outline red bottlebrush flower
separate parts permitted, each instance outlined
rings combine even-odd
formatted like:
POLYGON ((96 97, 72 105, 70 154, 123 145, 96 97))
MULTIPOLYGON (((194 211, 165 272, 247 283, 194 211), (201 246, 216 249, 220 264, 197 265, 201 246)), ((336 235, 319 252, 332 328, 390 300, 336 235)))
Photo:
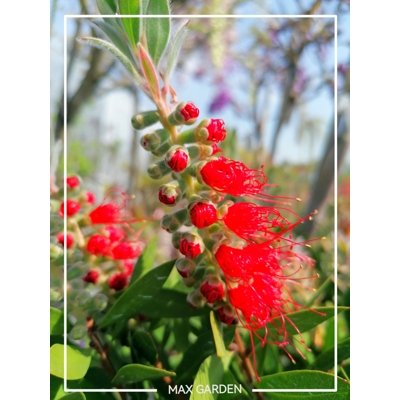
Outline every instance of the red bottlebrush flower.
POLYGON ((110 239, 101 235, 97 234, 95 234, 89 238, 87 245, 87 250, 88 252, 97 256, 105 256, 109 254, 110 240, 110 239))
POLYGON ((69 248, 73 245, 74 241, 74 238, 72 234, 71 233, 67 233, 66 236, 66 245, 65 247, 64 238, 64 233, 62 232, 58 234, 57 233, 56 237, 59 243, 64 247, 69 248))
POLYGON ((204 245, 200 237, 197 235, 189 233, 184 233, 181 238, 179 244, 179 251, 187 258, 192 259, 196 257, 204 251, 204 245))
POLYGON ((98 280, 99 274, 100 273, 96 270, 90 270, 83 278, 84 281, 88 283, 91 283, 96 284, 98 280))
POLYGON ((129 222, 135 222, 136 220, 132 217, 131 213, 127 209, 127 203, 130 197, 119 189, 117 188, 113 188, 108 191, 102 204, 93 210, 89 215, 90 220, 92 224, 111 224, 129 222))
POLYGON ((125 274, 128 276, 130 276, 132 273, 134 268, 134 264, 132 260, 125 260, 124 259, 123 266, 125 270, 125 274))
POLYGON ((213 155, 220 152, 223 152, 223 150, 219 148, 217 144, 215 143, 214 143, 211 145, 212 149, 212 154, 210 155, 213 155))
POLYGON ((138 257, 141 253, 141 251, 139 247, 135 247, 130 243, 126 242, 122 242, 113 247, 111 252, 112 254, 112 258, 122 260, 126 259, 130 259, 138 257))
POLYGON ((110 277, 108 283, 109 287, 117 291, 119 291, 123 289, 127 286, 128 280, 128 276, 124 273, 120 272, 115 274, 110 277))
POLYGON ((85 194, 85 198, 86 202, 90 204, 94 204, 95 202, 95 197, 94 193, 90 192, 91 191, 86 191, 85 194))
POLYGON ((217 215, 215 206, 213 204, 200 201, 189 207, 190 218, 194 226, 198 228, 202 228, 207 227, 211 225, 217 221, 217 215))
POLYGON ((79 186, 80 182, 78 177, 76 176, 70 176, 66 178, 66 182, 69 188, 72 189, 73 189, 79 186))
MULTIPOLYGON (((69 200, 66 200, 66 213, 67 217, 70 217, 78 213, 79 212, 81 207, 79 202, 71 199, 67 199, 69 200)), ((59 215, 62 217, 64 217, 64 202, 62 202, 62 203, 59 210, 59 215)))
POLYGON ((193 103, 189 102, 180 110, 180 112, 184 119, 186 123, 190 123, 189 122, 193 123, 192 120, 195 120, 196 120, 199 115, 200 111, 199 110, 193 103))
POLYGON ((237 324, 237 320, 234 308, 230 305, 229 304, 225 304, 217 310, 220 321, 228 325, 237 324))
POLYGON ((183 147, 177 147, 172 149, 167 153, 165 158, 165 162, 168 167, 175 172, 180 172, 184 170, 188 166, 189 162, 189 158, 188 151, 183 147))
POLYGON ((201 285, 200 286, 200 291, 205 298, 206 298, 208 303, 210 304, 214 303, 223 299, 225 293, 223 284, 222 283, 218 276, 206 276, 201 285))
POLYGON ((111 242, 117 242, 121 240, 125 237, 125 233, 123 229, 110 225, 104 228, 111 242))
POLYGON ((224 128, 225 124, 223 120, 221 119, 211 119, 209 123, 206 127, 208 134, 207 140, 210 141, 217 143, 222 141, 225 139, 226 135, 226 131, 224 128))

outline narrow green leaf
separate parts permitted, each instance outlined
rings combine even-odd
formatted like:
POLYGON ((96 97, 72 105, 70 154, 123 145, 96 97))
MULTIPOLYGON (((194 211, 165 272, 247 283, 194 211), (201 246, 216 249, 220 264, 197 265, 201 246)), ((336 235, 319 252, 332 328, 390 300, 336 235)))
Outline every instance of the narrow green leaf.
POLYGON ((187 26, 189 22, 188 20, 184 25, 180 27, 171 42, 168 52, 168 56, 165 74, 165 82, 169 82, 170 77, 171 77, 177 63, 180 51, 185 37, 187 32, 187 26))
POLYGON ((175 263, 175 259, 157 267, 148 272, 142 277, 129 286, 113 305, 105 316, 99 327, 102 328, 122 320, 120 319, 127 321, 130 317, 136 313, 142 313, 144 309, 149 309, 150 307, 154 307, 154 302, 162 286, 169 275, 175 263))
POLYGON ((228 351, 225 357, 221 358, 214 354, 205 359, 205 360, 201 365, 194 381, 192 393, 189 400, 215 400, 214 394, 206 388, 210 388, 214 385, 220 385, 223 379, 224 374, 228 369, 233 353, 228 351))
MULTIPOLYGON (((303 370, 301 371, 292 371, 261 377, 261 381, 254 384, 256 388, 261 389, 323 389, 328 390, 334 388, 334 375, 318 371, 303 370)), ((337 393, 315 392, 312 395, 313 400, 325 400, 329 397, 329 400, 348 400, 350 393, 350 383, 338 377, 337 382, 337 393)), ((268 392, 268 398, 273 400, 277 399, 288 400, 296 399, 297 400, 309 399, 311 394, 308 392, 268 392)))
MULTIPOLYGON (((325 351, 318 356, 316 358, 310 367, 313 369, 325 371, 334 367, 335 363, 334 362, 334 357, 335 347, 331 347, 331 348, 325 351)), ((338 343, 337 348, 337 364, 339 364, 350 357, 350 338, 348 338, 338 343)))
POLYGON ((113 380, 114 383, 131 383, 140 382, 146 380, 157 379, 166 376, 173 377, 177 375, 173 372, 169 371, 139 364, 130 364, 122 367, 117 373, 113 380))
POLYGON ((63 334, 64 329, 63 328, 63 313, 61 310, 51 307, 50 308, 50 335, 59 335, 63 334))
POLYGON ((222 386, 218 395, 218 400, 253 400, 253 398, 242 385, 235 380, 231 372, 228 369, 225 373, 221 383, 222 386), (222 393, 223 390, 226 393, 222 393))
POLYGON ((161 98, 161 94, 158 79, 157 71, 152 59, 141 44, 139 42, 138 46, 139 52, 139 58, 142 69, 144 75, 149 89, 152 94, 153 101, 157 101, 161 98))
POLYGON ((91 22, 96 28, 104 33, 110 40, 129 60, 133 65, 136 65, 136 62, 133 56, 130 48, 130 44, 123 38, 124 33, 119 30, 115 20, 111 18, 107 18, 105 21, 95 20, 91 22))
POLYGON ((157 244, 158 240, 157 236, 154 236, 150 242, 149 242, 144 250, 138 259, 135 265, 131 278, 130 285, 139 279, 146 273, 152 269, 154 265, 156 257, 157 244))
MULTIPOLYGON (((291 313, 286 315, 286 320, 290 319, 300 332, 306 332, 314 328, 323 322, 333 317, 334 315, 334 307, 318 307, 314 309, 316 312, 309 310, 304 310, 291 313), (318 314, 320 313, 325 315, 318 314)), ((268 326, 269 334, 274 336, 278 336, 277 329, 281 327, 282 323, 282 319, 278 317, 268 326)), ((294 327, 288 322, 286 322, 286 326, 287 332, 293 335, 298 333, 294 327)), ((348 309, 347 307, 338 307, 337 312, 338 314, 348 309)), ((265 332, 260 331, 261 338, 265 332)))
MULTIPOLYGON (((136 45, 139 40, 139 30, 140 18, 130 18, 124 17, 126 18, 122 18, 122 22, 129 40, 133 48, 136 48, 136 45)), ((118 0, 119 8, 121 15, 129 15, 131 16, 140 15, 140 0, 118 0)))
POLYGON ((213 335, 216 348, 216 352, 219 357, 223 357, 226 355, 226 351, 223 339, 222 329, 222 325, 220 321, 215 317, 215 315, 214 311, 210 311, 210 321, 213 335))
MULTIPOLYGON (((67 345, 67 352, 66 350, 67 358, 67 380, 74 380, 83 378, 89 368, 91 360, 91 356, 86 354, 81 350, 77 348, 67 345)), ((60 378, 64 378, 64 345, 58 344, 54 344, 50 349, 50 372, 51 374, 60 378)))
POLYGON ((81 392, 72 392, 74 393, 67 394, 67 395, 60 398, 60 400, 86 400, 86 399, 85 395, 81 392))
POLYGON ((140 355, 152 364, 156 364, 155 363, 158 357, 157 349, 153 340, 150 334, 143 329, 140 328, 131 333, 131 345, 138 353, 140 355))
MULTIPOLYGON (((170 18, 162 17, 156 18, 147 18, 144 20, 148 51, 154 62, 157 65, 165 49, 168 42, 170 30, 170 18)), ((168 16, 170 15, 169 2, 168 0, 150 0, 146 12, 147 15, 163 15, 168 16)))
POLYGON ((117 11, 117 6, 114 0, 96 0, 97 6, 99 10, 100 14, 105 15, 114 15, 117 11))
POLYGON ((148 95, 148 91, 145 87, 145 85, 141 77, 127 57, 114 45, 104 40, 92 37, 84 37, 82 38, 77 38, 77 40, 83 43, 108 51, 116 57, 127 69, 130 73, 134 79, 134 82, 148 95))

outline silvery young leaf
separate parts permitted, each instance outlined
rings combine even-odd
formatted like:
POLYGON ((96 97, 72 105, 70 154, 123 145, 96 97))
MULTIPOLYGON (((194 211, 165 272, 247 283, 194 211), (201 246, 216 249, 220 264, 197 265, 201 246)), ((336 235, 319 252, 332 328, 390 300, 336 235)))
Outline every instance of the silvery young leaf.
POLYGON ((153 100, 157 101, 161 98, 161 94, 158 79, 157 71, 152 59, 143 46, 139 42, 138 46, 140 63, 149 89, 153 96, 152 95, 153 100))
MULTIPOLYGON (((261 389, 326 389, 324 390, 334 389, 334 375, 318 371, 303 370, 301 371, 292 371, 274 374, 272 375, 261 377, 261 381, 254 384, 256 388, 261 389)), ((311 396, 313 400, 325 400, 329 398, 329 400, 348 400, 350 393, 350 384, 341 378, 337 378, 337 393, 317 392, 312 393, 306 392, 268 392, 268 398, 272 400, 308 400, 311 396)))
POLYGON ((187 32, 187 26, 189 22, 188 20, 184 25, 180 27, 172 40, 168 49, 167 62, 166 68, 164 76, 167 83, 171 77, 177 63, 179 55, 180 50, 187 32))
POLYGON ((117 6, 114 0, 96 0, 97 6, 99 10, 100 14, 105 15, 114 15, 117 11, 117 6))
MULTIPOLYGON (((140 18, 135 17, 129 18, 126 17, 121 19, 124 26, 127 35, 131 44, 134 49, 136 48, 136 44, 139 42, 140 18)), ((120 14, 123 15, 140 16, 140 0, 118 0, 120 14)))
POLYGON ((165 376, 173 377, 177 375, 173 372, 162 369, 157 368, 139 364, 130 364, 122 367, 116 374, 113 380, 114 383, 133 383, 143 381, 145 380, 158 379, 165 376))
MULTIPOLYGON (((146 18, 142 21, 145 25, 145 29, 148 51, 154 62, 157 65, 165 49, 168 42, 170 30, 170 17, 160 17, 156 18, 146 18)), ((146 12, 146 15, 163 15, 168 16, 170 15, 169 2, 168 0, 149 0, 146 12)))
POLYGON ((101 49, 109 51, 112 54, 126 67, 133 77, 136 84, 144 91, 148 94, 143 81, 134 67, 125 55, 116 47, 112 44, 104 40, 92 37, 84 37, 82 38, 77 38, 78 41, 82 42, 101 49))

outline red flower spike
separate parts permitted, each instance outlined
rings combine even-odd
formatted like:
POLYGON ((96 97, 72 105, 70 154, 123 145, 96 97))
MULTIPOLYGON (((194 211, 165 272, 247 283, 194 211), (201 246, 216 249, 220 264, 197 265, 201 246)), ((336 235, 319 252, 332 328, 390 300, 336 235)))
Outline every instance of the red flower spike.
POLYGON ((217 312, 219 317, 220 321, 228 325, 237 324, 238 321, 236 315, 234 308, 230 305, 225 303, 222 307, 218 308, 217 312))
POLYGON ((112 257, 114 259, 119 259, 119 260, 136 258, 137 257, 141 254, 141 251, 139 247, 135 247, 130 243, 126 242, 122 242, 113 247, 111 251, 112 257))
POLYGON ((123 229, 120 228, 115 226, 110 225, 108 226, 107 226, 103 229, 105 230, 107 235, 111 242, 117 242, 121 240, 125 237, 125 233, 123 229))
POLYGON ((91 270, 83 277, 83 281, 88 282, 86 283, 91 283, 96 284, 98 280, 99 274, 100 273, 96 270, 91 270))
POLYGON ((216 209, 214 205, 210 203, 200 201, 189 207, 190 218, 194 226, 198 228, 202 228, 207 227, 211 225, 217 221, 217 214, 216 209))
POLYGON ((213 155, 220 152, 223 152, 223 150, 219 148, 217 144, 215 143, 213 143, 211 147, 212 147, 212 154, 210 155, 213 155))
POLYGON ((214 303, 223 299, 225 294, 224 287, 221 280, 216 276, 206 276, 201 285, 200 286, 200 291, 205 298, 206 298, 208 303, 210 304, 214 303))
POLYGON ((86 191, 85 194, 85 198, 86 202, 90 204, 94 204, 95 202, 95 196, 92 192, 88 191, 86 191))
POLYGON ((132 273, 134 268, 134 264, 132 260, 125 260, 124 259, 123 266, 125 270, 125 274, 128 276, 130 276, 132 273))
POLYGON ((210 141, 217 143, 222 141, 225 139, 226 135, 226 131, 224 128, 225 124, 223 120, 221 119, 211 119, 209 123, 206 127, 208 134, 207 140, 210 141))
POLYGON ((74 238, 72 234, 71 233, 67 233, 66 236, 66 247, 64 244, 64 233, 62 232, 58 234, 57 233, 56 237, 58 241, 62 246, 68 248, 66 249, 71 248, 74 243, 74 238))
POLYGON ((193 103, 189 102, 180 110, 180 113, 183 117, 186 123, 194 123, 197 118, 198 117, 200 112, 199 110, 193 103))
MULTIPOLYGON (((78 213, 79 212, 81 207, 79 202, 71 199, 67 199, 69 200, 66 200, 66 211, 67 217, 70 217, 78 213)), ((64 202, 62 202, 62 203, 59 210, 59 215, 62 217, 64 217, 64 202)))
POLYGON ((76 176, 70 176, 66 178, 66 182, 69 188, 72 189, 77 188, 80 184, 79 178, 76 176))
POLYGON ((196 235, 189 233, 184 233, 179 243, 179 251, 187 258, 191 259, 195 258, 204 251, 204 245, 200 237, 196 235))
POLYGON ((110 288, 119 291, 123 289, 127 286, 128 280, 128 276, 124 273, 120 272, 113 275, 109 278, 108 284, 110 288))
POLYGON ((173 171, 176 172, 180 172, 184 170, 185 170, 189 163, 189 157, 188 153, 186 149, 182 147, 172 148, 166 155, 165 160, 166 165, 173 171))
POLYGON ((109 252, 110 242, 109 238, 103 236, 98 234, 95 234, 89 238, 87 245, 87 250, 88 252, 97 256, 104 256, 108 255, 109 252))

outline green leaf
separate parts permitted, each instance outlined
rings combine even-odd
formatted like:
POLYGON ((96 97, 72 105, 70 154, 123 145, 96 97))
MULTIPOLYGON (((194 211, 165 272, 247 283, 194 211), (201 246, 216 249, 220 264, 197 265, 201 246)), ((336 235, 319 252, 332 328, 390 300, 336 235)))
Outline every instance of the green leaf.
POLYGON ((140 355, 152 364, 156 364, 155 363, 158 357, 157 349, 151 335, 142 328, 138 328, 138 329, 131 333, 131 344, 137 352, 140 355))
MULTIPOLYGON (((313 369, 321 370, 325 371, 334 367, 335 363, 334 362, 334 357, 335 347, 331 347, 331 348, 325 351, 318 356, 316 358, 310 367, 313 369)), ((337 364, 339 364, 350 357, 350 338, 348 338, 338 343, 337 348, 337 364)))
POLYGON ((186 300, 187 295, 183 293, 167 289, 161 289, 157 296, 154 298, 152 303, 148 303, 141 308, 141 313, 151 318, 187 318, 195 316, 208 314, 209 309, 205 308, 192 308, 186 300))
POLYGON ((164 76, 165 78, 165 82, 168 82, 174 70, 178 60, 180 50, 187 32, 187 26, 189 22, 188 20, 184 25, 180 27, 172 40, 169 48, 166 69, 164 76))
POLYGON ((138 73, 135 68, 126 56, 114 45, 104 40, 92 37, 85 37, 81 38, 77 38, 77 40, 83 43, 108 51, 116 57, 126 68, 130 73, 134 79, 135 83, 148 95, 148 91, 145 87, 142 79, 138 73))
POLYGON ((223 339, 222 329, 222 325, 220 321, 216 319, 214 311, 210 311, 210 321, 213 335, 216 348, 216 352, 218 356, 219 357, 223 357, 226 355, 226 351, 223 339))
MULTIPOLYGON (((256 388, 261 389, 323 389, 327 390, 334 389, 334 376, 325 372, 306 370, 300 371, 292 371, 261 377, 261 381, 254 384, 256 388)), ((275 399, 290 400, 294 399, 298 400, 303 399, 308 399, 312 396, 313 400, 325 400, 329 397, 329 400, 345 400, 349 399, 350 389, 350 383, 338 377, 337 382, 337 393, 317 392, 312 393, 304 392, 292 392, 288 393, 282 392, 268 392, 268 397, 273 400, 275 399)))
MULTIPOLYGON (((164 18, 147 18, 144 20, 147 43, 149 53, 155 64, 158 64, 168 42, 170 29, 170 18, 164 18)), ((147 15, 163 15, 170 16, 169 1, 167 0, 150 0, 146 12, 147 15)))
POLYGON ((227 389, 226 393, 218 393, 218 400, 251 400, 253 399, 242 385, 236 381, 230 371, 226 371, 223 378, 221 384, 225 386, 227 389))
POLYGON ((228 351, 225 357, 221 358, 214 354, 205 359, 205 360, 201 365, 194 381, 192 393, 189 400, 215 400, 214 394, 203 390, 207 387, 211 388, 213 384, 214 385, 220 385, 223 379, 224 374, 228 369, 233 353, 228 351))
POLYGON ((117 12, 117 8, 116 4, 114 0, 96 0, 97 6, 99 10, 100 14, 105 15, 113 15, 117 12))
POLYGON ((146 51, 144 47, 140 43, 138 44, 139 54, 139 58, 143 73, 149 89, 152 95, 152 100, 156 102, 160 100, 161 98, 160 86, 159 85, 157 71, 153 61, 150 56, 146 51))
POLYGON ((146 380, 157 379, 166 376, 173 377, 177 375, 173 372, 169 371, 139 364, 130 364, 122 367, 117 373, 113 380, 114 383, 131 383, 140 382, 146 380))
POLYGON ((67 395, 60 398, 60 400, 86 400, 86 398, 84 394, 80 392, 72 392, 74 393, 67 394, 67 395))
POLYGON ((157 245, 158 239, 156 235, 148 244, 138 259, 135 265, 131 278, 130 285, 131 285, 149 271, 153 268, 156 257, 157 245))
MULTIPOLYGON (((136 48, 136 44, 138 43, 140 38, 139 36, 139 32, 140 18, 122 18, 122 22, 124 26, 126 33, 133 48, 136 48)), ((140 15, 140 0, 118 0, 119 7, 121 15, 140 15)))
POLYGON ((108 18, 105 21, 95 20, 91 22, 95 27, 103 32, 111 41, 129 60, 133 65, 136 65, 136 62, 132 54, 129 44, 125 41, 123 37, 124 33, 118 29, 118 25, 114 19, 108 18))
MULTIPOLYGON (((75 380, 83 378, 89 368, 91 360, 91 356, 86 354, 81 350, 77 348, 67 345, 66 356, 67 354, 67 360, 66 364, 67 370, 67 380, 75 380)), ((50 372, 51 374, 60 378, 64 378, 64 345, 58 344, 54 344, 50 349, 50 372)))
POLYGON ((165 281, 168 277, 175 263, 175 259, 157 267, 148 272, 142 277, 129 286, 113 305, 105 316, 99 327, 103 328, 121 320, 129 321, 127 320, 136 313, 141 313, 145 310, 154 307, 154 303, 161 288, 165 281))
POLYGON ((50 308, 50 335, 59 335, 63 334, 64 330, 63 327, 64 327, 63 322, 63 313, 61 310, 51 307, 50 308))
MULTIPOLYGON (((323 322, 334 316, 334 307, 318 307, 312 310, 303 310, 291 313, 285 315, 286 319, 290 319, 300 332, 306 332, 314 328, 323 322), (323 313, 325 315, 317 314, 319 313, 323 313), (314 312, 314 310, 318 312, 314 312)), ((282 319, 280 317, 276 317, 273 321, 268 327, 269 333, 270 335, 277 336, 277 327, 280 328, 282 323, 282 319)), ((294 327, 288 322, 286 322, 286 328, 288 333, 294 335, 298 333, 294 327)), ((348 309, 348 307, 337 307, 337 313, 343 312, 343 311, 348 309)), ((261 338, 264 334, 264 332, 260 331, 261 338)))

